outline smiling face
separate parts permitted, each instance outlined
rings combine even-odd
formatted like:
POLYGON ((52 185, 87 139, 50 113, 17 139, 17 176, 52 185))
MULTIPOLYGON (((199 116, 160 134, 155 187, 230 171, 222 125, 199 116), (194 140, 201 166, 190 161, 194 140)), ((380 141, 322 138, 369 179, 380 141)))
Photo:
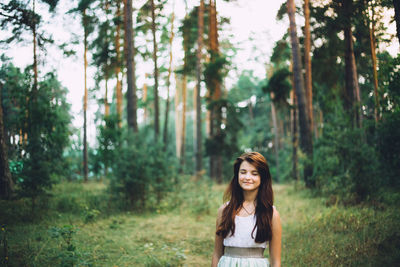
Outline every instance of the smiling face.
POLYGON ((261 178, 259 173, 255 167, 247 161, 243 161, 240 166, 239 168, 238 177, 238 181, 241 188, 245 191, 253 191, 258 190, 259 187, 261 182, 261 178))

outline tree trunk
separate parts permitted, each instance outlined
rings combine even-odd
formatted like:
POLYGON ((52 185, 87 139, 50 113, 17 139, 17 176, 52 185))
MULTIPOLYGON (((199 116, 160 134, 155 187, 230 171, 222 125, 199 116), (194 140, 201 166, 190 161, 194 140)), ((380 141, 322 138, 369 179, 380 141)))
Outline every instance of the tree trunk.
POLYGON ((0 199, 10 199, 11 195, 13 191, 14 184, 12 178, 9 167, 7 147, 5 135, 3 119, 2 100, 1 95, 2 97, 2 86, 0 83, 0 199))
POLYGON ((88 64, 87 59, 87 38, 88 34, 86 22, 87 18, 86 17, 86 10, 83 11, 84 31, 84 97, 83 104, 84 122, 83 129, 84 127, 83 146, 83 163, 84 181, 87 182, 88 180, 88 156, 87 135, 87 103, 88 99, 87 78, 87 68, 88 64))
MULTIPOLYGON (((210 113, 210 137, 215 143, 221 136, 221 123, 222 117, 220 104, 216 103, 221 99, 221 86, 219 80, 215 78, 211 81, 210 96, 211 100, 213 104, 210 113)), ((209 8, 210 8, 209 38, 209 42, 211 54, 210 62, 214 62, 219 55, 218 30, 217 22, 216 5, 215 0, 210 0, 209 8)), ((219 151, 215 151, 213 155, 210 155, 210 176, 220 183, 222 182, 222 160, 221 151, 217 150, 219 151)))
POLYGON ((155 115, 154 122, 154 126, 155 136, 156 140, 158 140, 159 130, 159 110, 158 89, 158 75, 157 54, 157 47, 156 32, 155 11, 155 7, 154 0, 151 0, 151 8, 152 20, 152 24, 151 29, 152 27, 153 43, 153 50, 154 72, 154 117, 155 115))
POLYGON ((182 97, 183 107, 182 114, 182 118, 181 122, 182 122, 181 128, 182 126, 181 134, 180 153, 180 169, 181 173, 184 173, 185 161, 185 150, 186 130, 186 110, 187 90, 187 81, 186 74, 183 75, 182 84, 182 97))
POLYGON ((310 24, 310 19, 309 0, 304 0, 304 8, 305 26, 304 30, 305 34, 304 44, 305 56, 304 54, 305 68, 305 83, 306 87, 307 105, 308 115, 310 128, 312 132, 314 122, 313 119, 313 113, 312 90, 312 79, 311 58, 310 53, 311 49, 311 45, 310 24))
POLYGON ((343 15, 345 19, 344 30, 345 52, 345 107, 350 114, 352 114, 353 126, 360 128, 362 124, 360 92, 358 81, 357 69, 355 60, 353 44, 353 38, 351 26, 351 17, 352 1, 343 0, 343 15))
POLYGON ((109 116, 109 111, 108 94, 108 78, 106 74, 105 81, 105 90, 104 101, 105 113, 104 113, 106 118, 107 117, 109 116))
POLYGON ((199 179, 202 168, 202 134, 201 111, 201 98, 200 94, 201 88, 201 79, 202 67, 201 63, 202 53, 203 40, 204 24, 204 0, 200 0, 200 3, 198 11, 198 24, 197 53, 196 70, 196 74, 197 84, 195 90, 195 132, 194 130, 195 136, 195 159, 196 173, 196 177, 199 179))
POLYGON ((395 20, 396 22, 397 36, 400 44, 400 1, 396 0, 393 0, 394 9, 395 13, 395 20))
POLYGON ((125 27, 125 32, 127 45, 126 47, 128 51, 125 53, 127 57, 126 61, 127 63, 127 82, 128 86, 127 93, 127 115, 128 127, 133 129, 134 133, 138 131, 137 118, 137 112, 136 114, 137 104, 135 74, 135 63, 134 58, 135 54, 134 41, 133 27, 132 16, 132 0, 125 0, 125 16, 126 20, 125 27))
MULTIPOLYGON (((34 61, 33 62, 34 80, 34 84, 33 89, 34 91, 33 96, 36 97, 36 92, 38 89, 38 78, 37 59, 37 45, 36 26, 36 18, 35 20, 34 18, 32 27, 33 37, 33 57, 34 61)), ((33 1, 33 14, 35 14, 35 5, 36 1, 34 0, 33 1)))
POLYGON ((296 95, 293 88, 290 94, 291 98, 292 105, 291 112, 291 122, 292 142, 292 176, 295 181, 299 181, 298 168, 298 158, 297 154, 298 142, 297 119, 297 100, 296 95))
POLYGON ((274 93, 272 92, 270 93, 271 99, 271 113, 274 131, 274 149, 276 164, 276 170, 275 177, 278 181, 279 179, 279 169, 280 171, 279 164, 279 136, 278 131, 277 116, 274 101, 274 93))
POLYGON ((371 6, 372 10, 372 15, 369 22, 370 43, 371 51, 371 55, 373 66, 374 91, 375 99, 374 113, 375 121, 378 122, 380 117, 379 114, 380 105, 379 105, 378 84, 377 66, 376 49, 375 28, 374 7, 373 5, 371 6))
POLYGON ((148 74, 146 72, 145 74, 145 81, 143 85, 143 96, 142 100, 144 104, 144 116, 143 120, 146 125, 148 120, 149 115, 148 114, 149 112, 147 106, 147 96, 148 92, 147 81, 148 74))
POLYGON ((296 25, 295 20, 295 9, 294 0, 288 0, 287 3, 288 14, 290 22, 290 34, 292 50, 293 70, 294 80, 294 84, 297 98, 298 102, 299 116, 300 132, 300 145, 302 149, 308 158, 304 167, 304 179, 307 187, 314 187, 315 183, 310 179, 313 171, 312 160, 313 147, 312 144, 312 136, 308 118, 308 112, 306 104, 306 97, 304 87, 303 88, 304 83, 302 74, 302 70, 299 43, 297 35, 296 25))
POLYGON ((170 49, 169 58, 169 64, 167 80, 167 94, 166 107, 164 124, 163 139, 164 147, 164 151, 166 151, 168 139, 168 119, 169 115, 170 95, 170 80, 172 69, 172 62, 173 58, 172 45, 174 37, 174 21, 175 15, 173 10, 171 17, 171 30, 169 42, 170 49))
POLYGON ((180 93, 181 89, 177 78, 175 73, 176 86, 175 95, 175 123, 176 151, 176 155, 179 160, 181 156, 181 140, 182 142, 181 133, 182 128, 181 124, 181 120, 182 116, 180 116, 180 109, 181 107, 180 102, 181 104, 180 98, 181 94, 180 93))
POLYGON ((116 80, 116 106, 118 117, 118 126, 120 127, 122 126, 121 122, 122 118, 122 83, 120 75, 121 71, 120 48, 120 30, 121 32, 120 19, 121 15, 120 0, 118 0, 117 3, 117 7, 116 16, 118 20, 116 27, 115 45, 116 55, 116 66, 115 70, 116 80))

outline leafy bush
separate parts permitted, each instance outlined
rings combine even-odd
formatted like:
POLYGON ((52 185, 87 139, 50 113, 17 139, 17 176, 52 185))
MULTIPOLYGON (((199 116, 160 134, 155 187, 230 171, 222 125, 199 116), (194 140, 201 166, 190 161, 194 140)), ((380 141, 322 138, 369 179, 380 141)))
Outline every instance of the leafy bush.
POLYGON ((381 187, 381 181, 379 178, 379 162, 377 161, 376 152, 373 146, 368 143, 364 134, 363 129, 348 129, 343 121, 339 121, 335 124, 330 125, 325 129, 323 137, 317 140, 314 151, 314 170, 313 179, 315 179, 317 189, 324 193, 337 196, 346 201, 355 201, 364 200, 373 195, 377 188, 381 187))
POLYGON ((400 110, 397 111, 387 114, 382 121, 378 124, 376 136, 378 155, 383 166, 382 170, 383 174, 382 178, 384 178, 387 185, 391 187, 400 187, 400 181, 399 179, 400 175, 400 110))
POLYGON ((77 231, 77 228, 73 225, 65 225, 61 227, 53 227, 49 229, 49 233, 52 238, 57 240, 61 238, 62 240, 59 246, 60 252, 56 254, 56 258, 59 263, 59 266, 63 267, 78 266, 92 266, 92 264, 83 258, 88 258, 88 255, 84 255, 73 242, 73 238, 77 231))
POLYGON ((167 192, 171 191, 175 172, 174 162, 168 154, 163 151, 163 145, 160 143, 154 143, 154 139, 150 138, 146 131, 136 134, 132 132, 125 133, 120 146, 116 148, 116 153, 119 157, 115 157, 112 169, 113 173, 110 184, 110 189, 116 199, 123 199, 130 209, 134 208, 143 210, 153 206, 158 205, 167 192))

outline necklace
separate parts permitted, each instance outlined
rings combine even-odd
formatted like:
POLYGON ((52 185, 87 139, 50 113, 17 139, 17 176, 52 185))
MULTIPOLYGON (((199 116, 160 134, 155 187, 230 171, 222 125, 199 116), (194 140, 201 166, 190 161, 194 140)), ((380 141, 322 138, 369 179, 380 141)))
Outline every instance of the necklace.
POLYGON ((243 204, 242 205, 243 209, 245 210, 248 215, 252 215, 254 211, 254 210, 251 212, 250 212, 245 208, 243 204))

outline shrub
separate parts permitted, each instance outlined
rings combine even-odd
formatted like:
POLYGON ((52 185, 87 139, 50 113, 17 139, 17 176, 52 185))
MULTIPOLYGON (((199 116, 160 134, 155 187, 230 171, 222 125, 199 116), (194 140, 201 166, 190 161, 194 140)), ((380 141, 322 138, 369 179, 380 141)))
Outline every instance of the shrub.
POLYGON ((160 203, 166 192, 171 191, 172 187, 175 170, 174 163, 168 153, 163 151, 163 144, 154 142, 145 131, 137 134, 130 132, 125 134, 120 146, 116 148, 116 154, 119 156, 115 158, 113 165, 113 173, 110 184, 110 188, 114 198, 120 199, 122 198, 130 209, 135 208, 142 210, 160 203))
POLYGON ((314 152, 314 171, 313 178, 316 182, 317 189, 324 193, 338 196, 343 200, 347 201, 351 200, 354 201, 365 200, 372 195, 382 184, 379 171, 379 163, 377 159, 375 148, 367 142, 363 129, 348 129, 341 120, 336 123, 329 126, 325 129, 323 137, 317 140, 314 152))
POLYGON ((399 109, 398 111, 386 114, 384 118, 378 125, 376 133, 376 141, 377 145, 378 155, 383 167, 382 170, 384 174, 383 177, 385 177, 385 182, 388 186, 393 187, 400 187, 400 182, 399 180, 400 174, 400 111, 399 109))

